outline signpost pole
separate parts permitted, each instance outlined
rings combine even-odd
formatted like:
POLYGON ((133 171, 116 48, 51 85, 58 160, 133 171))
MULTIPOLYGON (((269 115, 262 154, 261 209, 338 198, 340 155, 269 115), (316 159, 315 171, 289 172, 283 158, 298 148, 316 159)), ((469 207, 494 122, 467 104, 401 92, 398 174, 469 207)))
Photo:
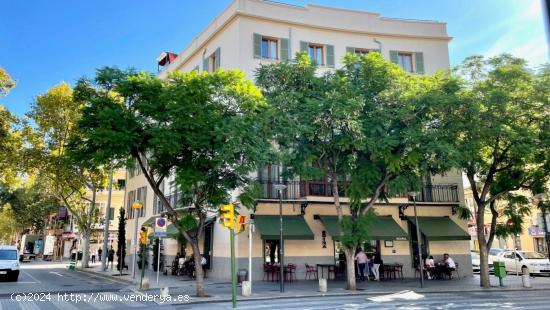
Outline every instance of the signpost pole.
POLYGON ((161 238, 159 237, 158 241, 157 258, 157 285, 159 284, 159 280, 160 264, 160 248, 161 238))
POLYGON ((235 259, 234 238, 234 228, 230 228, 230 238, 231 258, 231 269, 232 289, 232 304, 233 308, 236 308, 236 284, 235 263, 235 259))

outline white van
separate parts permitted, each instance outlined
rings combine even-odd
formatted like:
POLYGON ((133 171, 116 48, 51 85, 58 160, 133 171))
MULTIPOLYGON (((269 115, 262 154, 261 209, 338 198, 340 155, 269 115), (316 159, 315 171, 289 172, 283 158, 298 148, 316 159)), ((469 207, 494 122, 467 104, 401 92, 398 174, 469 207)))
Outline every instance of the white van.
POLYGON ((18 257, 18 249, 14 246, 0 245, 0 278, 6 278, 12 281, 17 281, 19 274, 19 269, 20 267, 18 257))

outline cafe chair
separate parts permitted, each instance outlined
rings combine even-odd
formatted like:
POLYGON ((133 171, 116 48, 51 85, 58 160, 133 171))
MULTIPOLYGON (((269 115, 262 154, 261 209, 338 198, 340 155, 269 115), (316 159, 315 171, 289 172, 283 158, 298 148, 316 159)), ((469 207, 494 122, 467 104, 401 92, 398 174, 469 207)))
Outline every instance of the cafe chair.
POLYGON ((305 263, 306 271, 305 281, 306 280, 311 279, 312 274, 313 276, 317 281, 318 277, 317 272, 318 272, 316 267, 312 266, 308 265, 310 264, 305 263))
POLYGON ((293 282, 293 280, 296 280, 296 267, 298 267, 294 264, 288 264, 284 271, 285 280, 286 280, 288 275, 288 280, 289 282, 293 282))

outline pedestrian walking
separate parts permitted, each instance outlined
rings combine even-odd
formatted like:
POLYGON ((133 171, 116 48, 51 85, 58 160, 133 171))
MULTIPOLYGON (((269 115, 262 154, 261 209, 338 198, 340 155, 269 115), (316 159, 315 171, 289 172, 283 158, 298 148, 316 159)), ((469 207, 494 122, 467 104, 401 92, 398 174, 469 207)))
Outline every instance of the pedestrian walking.
POLYGON ((113 248, 111 247, 108 253, 108 261, 107 268, 110 263, 111 265, 111 269, 113 269, 114 261, 114 256, 115 252, 113 248))
POLYGON ((98 252, 98 257, 100 263, 102 259, 102 250, 100 247, 97 252, 98 252))
POLYGON ((380 267, 382 264, 383 263, 379 252, 375 247, 373 250, 373 272, 376 281, 380 281, 379 272, 380 267))
POLYGON ((365 279, 364 273, 367 262, 368 264, 368 259, 364 251, 359 247, 358 249, 358 253, 356 254, 355 259, 357 262, 359 269, 359 271, 360 281, 364 281, 365 279))
POLYGON ((94 254, 93 252, 91 258, 92 264, 95 264, 96 256, 95 252, 94 254))

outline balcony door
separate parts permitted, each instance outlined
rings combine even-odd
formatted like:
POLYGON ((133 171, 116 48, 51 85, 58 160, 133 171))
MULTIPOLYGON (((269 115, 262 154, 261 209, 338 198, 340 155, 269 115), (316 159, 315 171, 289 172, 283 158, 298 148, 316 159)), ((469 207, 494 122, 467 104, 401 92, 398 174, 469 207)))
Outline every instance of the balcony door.
POLYGON ((258 177, 261 183, 264 188, 264 192, 267 196, 266 198, 276 199, 278 196, 277 190, 275 189, 274 185, 282 182, 281 176, 281 169, 279 165, 270 164, 258 170, 258 177))

